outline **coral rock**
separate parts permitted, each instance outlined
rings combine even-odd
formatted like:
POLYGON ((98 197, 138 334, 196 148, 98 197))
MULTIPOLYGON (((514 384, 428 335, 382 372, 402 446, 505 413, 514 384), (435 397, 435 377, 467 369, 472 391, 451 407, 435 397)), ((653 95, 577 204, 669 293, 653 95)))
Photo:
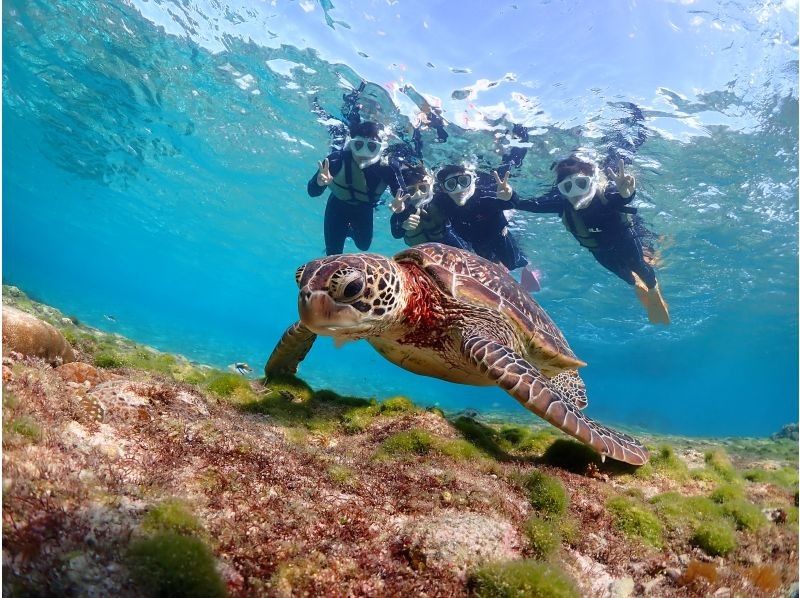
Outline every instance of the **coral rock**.
POLYGON ((80 384, 87 382, 93 387, 105 381, 104 375, 96 368, 89 364, 81 362, 72 362, 66 363, 56 368, 56 374, 66 382, 72 382, 80 384))
POLYGON ((2 317, 2 339, 4 351, 16 351, 25 355, 43 358, 53 364, 71 362, 75 361, 75 356, 72 348, 61 333, 51 325, 31 315, 10 306, 4 306, 2 317))
POLYGON ((469 567, 489 561, 519 559, 519 539, 512 525, 504 520, 473 513, 460 513, 453 511, 446 511, 439 514, 412 520, 404 526, 413 559, 419 566, 434 565, 457 568, 464 574, 469 567))

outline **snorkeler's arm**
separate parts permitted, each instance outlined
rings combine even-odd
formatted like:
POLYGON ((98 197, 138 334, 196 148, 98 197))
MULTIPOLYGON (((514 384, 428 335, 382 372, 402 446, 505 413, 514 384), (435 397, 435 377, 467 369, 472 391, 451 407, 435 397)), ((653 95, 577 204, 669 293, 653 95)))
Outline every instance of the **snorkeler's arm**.
POLYGON ((394 238, 403 238, 406 231, 401 225, 407 220, 409 216, 415 212, 415 208, 409 204, 401 212, 393 214, 390 219, 391 232, 394 238))
MULTIPOLYGON (((332 176, 334 176, 341 170, 342 166, 343 152, 339 151, 335 151, 328 155, 326 159, 328 161, 329 171, 332 176)), ((319 167, 307 184, 307 191, 309 196, 313 197, 317 197, 323 194, 327 188, 327 186, 321 185, 318 184, 317 179, 320 170, 319 167)))
POLYGON ((517 199, 513 207, 519 210, 535 213, 556 213, 560 214, 563 210, 564 200, 555 188, 548 193, 533 199, 517 199))

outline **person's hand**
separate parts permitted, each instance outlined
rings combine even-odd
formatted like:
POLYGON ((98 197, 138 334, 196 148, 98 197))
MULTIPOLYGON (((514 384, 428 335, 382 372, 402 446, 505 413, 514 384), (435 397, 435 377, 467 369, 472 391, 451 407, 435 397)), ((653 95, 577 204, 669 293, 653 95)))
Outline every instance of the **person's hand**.
POLYGON ((391 209, 393 213, 398 213, 402 212, 405 208, 405 202, 411 195, 404 193, 402 189, 398 189, 390 205, 390 209, 391 209))
POLYGON ((412 231, 417 229, 419 227, 422 215, 426 213, 425 210, 417 209, 418 210, 402 223, 402 228, 408 231, 412 231))
POLYGON ((333 181, 333 177, 330 173, 329 166, 329 161, 327 158, 322 161, 318 163, 318 172, 317 176, 316 181, 319 186, 327 187, 333 181))
POLYGON ((508 183, 510 172, 507 172, 502 180, 496 171, 493 171, 497 186, 496 194, 498 199, 503 201, 507 201, 511 199, 513 194, 513 190, 509 183, 508 183))
POLYGON ((620 159, 618 163, 619 172, 616 173, 609 167, 606 172, 608 178, 614 182, 619 193, 624 199, 626 199, 632 196, 635 190, 635 178, 631 175, 625 173, 623 160, 620 159))

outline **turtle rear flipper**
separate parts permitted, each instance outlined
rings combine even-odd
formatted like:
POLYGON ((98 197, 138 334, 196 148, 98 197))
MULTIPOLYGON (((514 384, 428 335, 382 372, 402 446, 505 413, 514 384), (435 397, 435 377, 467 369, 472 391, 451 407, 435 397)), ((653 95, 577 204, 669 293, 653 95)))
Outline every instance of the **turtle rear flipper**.
POLYGON ((302 322, 294 322, 284 333, 274 349, 265 366, 264 372, 267 379, 285 375, 293 375, 297 370, 298 365, 306 356, 316 339, 317 335, 309 330, 302 322))
POLYGON ((521 355, 499 342, 479 336, 466 338, 462 346, 465 356, 483 373, 530 410, 547 421, 596 450, 603 458, 607 456, 634 465, 643 465, 649 458, 648 451, 634 438, 606 427, 585 416, 574 401, 562 395, 555 386, 521 355))

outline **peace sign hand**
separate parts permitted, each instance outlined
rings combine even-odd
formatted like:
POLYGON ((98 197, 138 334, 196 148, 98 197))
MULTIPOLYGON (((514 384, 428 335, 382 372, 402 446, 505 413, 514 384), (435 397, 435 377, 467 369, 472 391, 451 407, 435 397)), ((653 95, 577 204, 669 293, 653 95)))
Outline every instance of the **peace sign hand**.
POLYGON ((510 172, 507 171, 503 179, 500 178, 496 170, 493 173, 497 186, 496 194, 498 199, 503 201, 507 201, 511 199, 513 194, 513 190, 509 183, 508 183, 510 172))
POLYGON ((621 196, 626 199, 632 196, 635 190, 635 178, 631 175, 625 173, 623 160, 621 158, 618 163, 619 172, 615 173, 610 167, 607 169, 606 173, 610 180, 613 180, 621 196))
POLYGON ((396 214, 402 212, 405 208, 405 202, 411 195, 404 193, 402 189, 398 189, 390 205, 390 209, 396 214))
POLYGON ((333 182, 333 177, 330 173, 329 166, 329 161, 327 158, 322 161, 318 163, 318 172, 316 180, 317 184, 321 186, 325 187, 329 185, 333 182))

